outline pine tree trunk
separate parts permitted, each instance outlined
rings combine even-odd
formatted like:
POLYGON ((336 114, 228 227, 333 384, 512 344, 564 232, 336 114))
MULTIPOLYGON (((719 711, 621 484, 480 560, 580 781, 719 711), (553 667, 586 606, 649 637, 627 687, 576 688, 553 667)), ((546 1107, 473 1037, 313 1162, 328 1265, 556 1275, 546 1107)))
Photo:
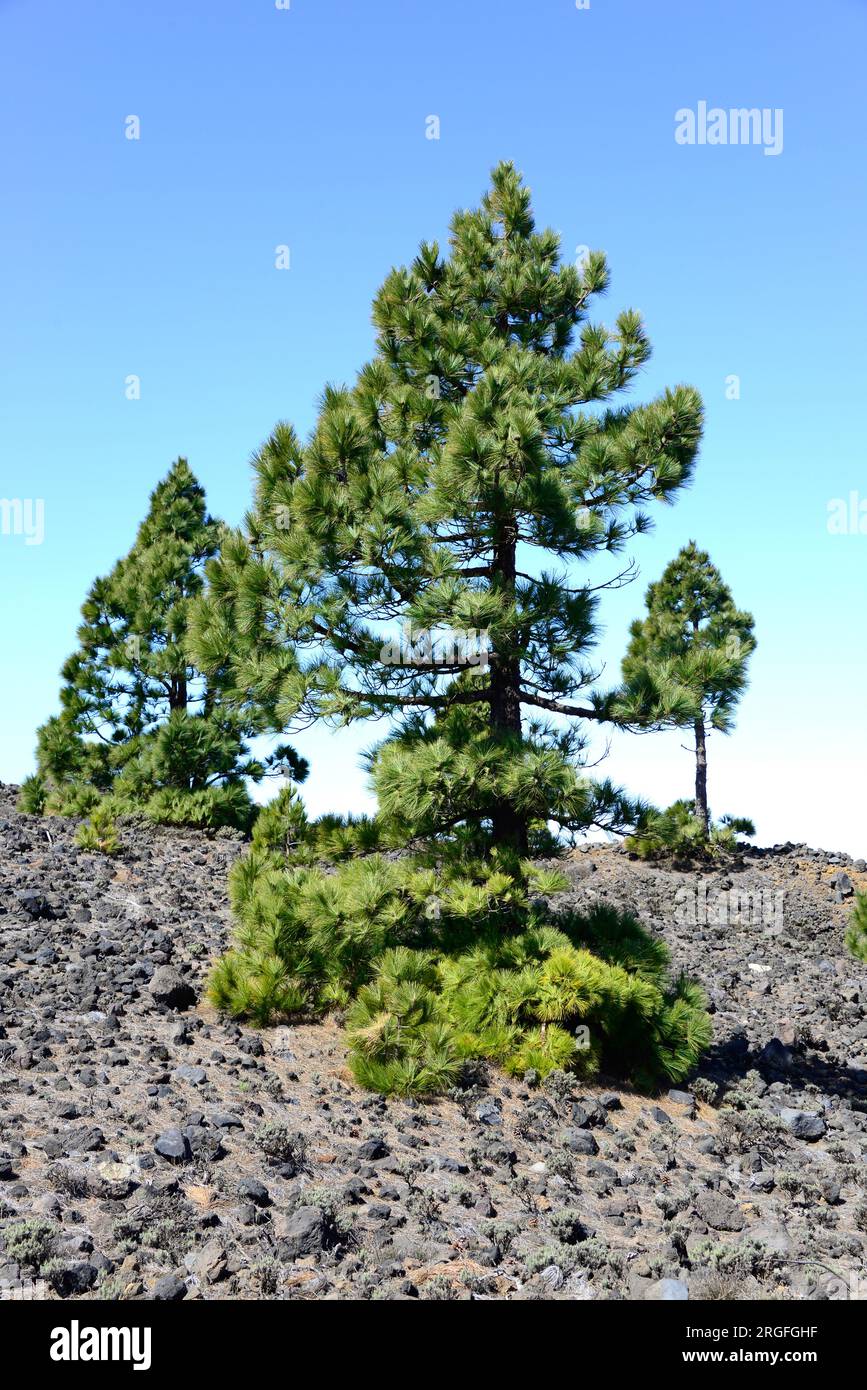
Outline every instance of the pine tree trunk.
MULTIPOLYGON (((703 715, 701 714, 694 722, 696 765, 695 790, 695 814, 701 821, 704 828, 705 838, 709 838, 709 815, 707 797, 707 766, 706 733, 703 715)), ((700 628, 699 615, 694 614, 692 621, 693 633, 697 639, 700 628)))
MULTIPOLYGON (((520 738, 522 731, 520 697, 520 664, 518 659, 506 659, 494 654, 491 664, 490 691, 490 727, 495 736, 515 735, 520 738)), ((492 573, 505 602, 509 602, 514 594, 516 571, 516 530, 514 518, 509 519, 498 527, 493 553, 492 573)), ((525 818, 509 802, 503 802, 492 815, 493 841, 495 845, 510 846, 524 856, 528 851, 528 826, 525 818)))
POLYGON ((709 815, 707 797, 707 768, 706 735, 704 719, 700 717, 694 721, 695 739, 696 768, 695 785, 695 814, 703 823, 706 837, 709 834, 709 815))

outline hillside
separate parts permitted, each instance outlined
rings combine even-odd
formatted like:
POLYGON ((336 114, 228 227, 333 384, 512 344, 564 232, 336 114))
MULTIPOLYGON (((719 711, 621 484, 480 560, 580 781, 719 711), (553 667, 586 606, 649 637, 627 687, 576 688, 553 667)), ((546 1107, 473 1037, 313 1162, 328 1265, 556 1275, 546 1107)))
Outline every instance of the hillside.
POLYGON ((15 809, 15 788, 0 789, 0 1285, 6 1296, 145 1298, 652 1298, 857 1296, 867 1243, 867 971, 844 952, 843 934, 853 889, 867 887, 865 861, 789 845, 751 852, 708 874, 638 864, 617 847, 584 848, 568 860, 573 902, 605 901, 631 909, 669 942, 675 963, 702 981, 712 1002, 716 1035, 696 1090, 644 1098, 615 1084, 531 1087, 492 1073, 486 1086, 434 1104, 389 1100, 359 1091, 346 1072, 337 1021, 257 1031, 220 1020, 200 996, 208 964, 228 940, 226 872, 243 847, 236 839, 126 825, 123 854, 109 861, 74 847, 74 822, 22 816, 15 809))

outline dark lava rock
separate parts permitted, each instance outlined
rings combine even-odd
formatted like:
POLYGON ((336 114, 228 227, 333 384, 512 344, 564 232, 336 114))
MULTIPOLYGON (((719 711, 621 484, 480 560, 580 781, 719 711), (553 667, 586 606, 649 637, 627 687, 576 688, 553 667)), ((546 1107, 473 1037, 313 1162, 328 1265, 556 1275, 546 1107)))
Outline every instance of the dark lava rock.
POLYGON ((696 1104, 695 1096, 690 1092, 671 1088, 668 1092, 668 1099, 673 1103, 682 1106, 694 1109, 696 1104))
POLYGON ((320 1252, 326 1245, 326 1224, 323 1212, 319 1208, 301 1207, 290 1218, 282 1219, 276 1231, 282 1256, 292 1259, 320 1252))
POLYGON ((774 1037, 766 1043, 759 1054, 759 1063, 778 1070, 787 1071, 792 1067, 793 1054, 790 1048, 783 1043, 779 1038, 774 1037))
POLYGON ((192 1152, 189 1140, 185 1134, 178 1128, 173 1128, 165 1131, 158 1137, 154 1145, 155 1151, 163 1157, 177 1163, 184 1163, 190 1160, 192 1152))
POLYGON ((269 1205, 270 1199, 267 1187, 261 1182, 252 1178, 245 1178, 238 1184, 238 1194, 259 1207, 263 1207, 269 1205))
POLYGON ((196 1002, 196 993, 188 981, 172 966, 165 965, 159 967, 154 973, 149 985, 150 993, 157 1003, 174 1010, 181 1011, 190 1007, 196 1002))
POLYGON ((588 1130, 580 1129, 570 1126, 560 1132, 558 1139, 560 1144, 576 1154, 588 1156, 595 1156, 599 1151, 599 1147, 592 1133, 588 1130))
POLYGON ((817 1113, 790 1108, 783 1108, 780 1112, 780 1118, 790 1133, 797 1138, 814 1142, 825 1134, 827 1126, 823 1116, 817 1113))
POLYGON ((846 872, 840 871, 832 876, 830 880, 831 886, 835 888, 842 898, 846 898, 854 895, 855 890, 851 880, 846 872))
POLYGON ((203 1067, 193 1066, 184 1064, 176 1068, 172 1075, 172 1079, 184 1081, 193 1085, 201 1085, 206 1081, 207 1077, 206 1071, 203 1067))
POLYGON ((150 1296, 152 1300, 173 1302, 183 1300, 188 1292, 186 1282, 176 1274, 168 1274, 158 1279, 151 1291, 150 1296))
POLYGON ((219 1112, 212 1115, 210 1118, 212 1125, 218 1128, 230 1129, 235 1128, 243 1130, 245 1125, 240 1118, 227 1112, 219 1112))
POLYGON ((730 1199, 717 1191, 706 1191, 699 1194, 695 1201, 695 1209, 702 1220, 715 1230, 729 1232, 739 1232, 745 1227, 745 1217, 743 1211, 730 1199))
POLYGON ((381 1138, 376 1137, 362 1143, 357 1150, 357 1157, 364 1162, 372 1162, 389 1156, 390 1152, 389 1148, 381 1138))

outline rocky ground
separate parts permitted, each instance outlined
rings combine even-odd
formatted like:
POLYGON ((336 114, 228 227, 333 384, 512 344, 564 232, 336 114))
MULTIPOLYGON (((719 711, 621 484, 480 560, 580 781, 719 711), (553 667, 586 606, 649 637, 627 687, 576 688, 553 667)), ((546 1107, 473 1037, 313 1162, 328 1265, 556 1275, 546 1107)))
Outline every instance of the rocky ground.
POLYGON ((338 1023, 257 1031, 220 1020, 200 996, 208 965, 228 938, 225 872, 244 847, 231 839, 126 826, 123 854, 111 860, 75 848, 73 823, 22 816, 14 810, 15 789, 0 786, 0 1296, 60 1298, 542 1299, 835 1298, 867 1296, 867 971, 844 953, 843 934, 854 888, 867 888, 866 863, 790 845, 755 851, 709 874, 645 867, 614 847, 588 847, 570 859, 574 902, 602 900, 631 908, 669 941, 676 964, 703 981, 712 1000, 717 1038, 691 1090, 644 1098, 616 1085, 530 1087, 498 1076, 454 1102, 386 1101, 358 1090, 347 1073, 338 1023))

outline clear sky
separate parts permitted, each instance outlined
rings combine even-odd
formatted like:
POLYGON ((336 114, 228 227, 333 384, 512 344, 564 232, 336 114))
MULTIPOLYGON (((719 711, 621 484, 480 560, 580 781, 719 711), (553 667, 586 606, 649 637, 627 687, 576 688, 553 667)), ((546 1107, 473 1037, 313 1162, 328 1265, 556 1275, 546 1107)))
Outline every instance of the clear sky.
MULTIPOLYGON (((641 611, 644 588, 689 537, 710 551, 741 605, 754 612, 759 645, 734 736, 710 742, 711 808, 754 816, 762 843, 793 839, 867 855, 867 453, 864 419, 866 364, 865 0, 589 0, 372 0, 150 0, 137 6, 112 0, 0 0, 0 126, 3 215, 0 224, 0 496, 25 505, 0 517, 3 647, 0 779, 18 782, 31 768, 35 727, 56 708, 59 664, 73 646, 78 607, 90 582, 128 549, 152 488, 179 453, 188 456, 217 514, 238 522, 249 499, 249 454, 281 417, 307 432, 324 382, 349 380, 371 351, 370 299, 390 266, 410 259, 420 238, 443 237, 452 209, 475 204, 497 159, 513 158, 532 186, 538 220, 561 230, 566 255, 586 244, 608 252, 613 284, 599 317, 631 305, 643 311, 655 351, 634 398, 686 380, 704 394, 708 426, 694 485, 634 547, 640 581, 605 600, 602 655, 616 676, 630 618, 641 611), (675 133, 701 105, 768 110, 765 143, 679 143, 675 133), (829 533, 828 504, 854 495, 855 527, 829 533), (290 247, 291 269, 275 269, 275 247, 290 247), (140 378, 140 400, 126 399, 129 377, 140 378)), ((680 736, 617 736, 603 771, 661 805, 691 791, 691 756, 680 736)), ((307 734, 310 809, 358 809, 366 797, 355 754, 372 732, 307 734)))

